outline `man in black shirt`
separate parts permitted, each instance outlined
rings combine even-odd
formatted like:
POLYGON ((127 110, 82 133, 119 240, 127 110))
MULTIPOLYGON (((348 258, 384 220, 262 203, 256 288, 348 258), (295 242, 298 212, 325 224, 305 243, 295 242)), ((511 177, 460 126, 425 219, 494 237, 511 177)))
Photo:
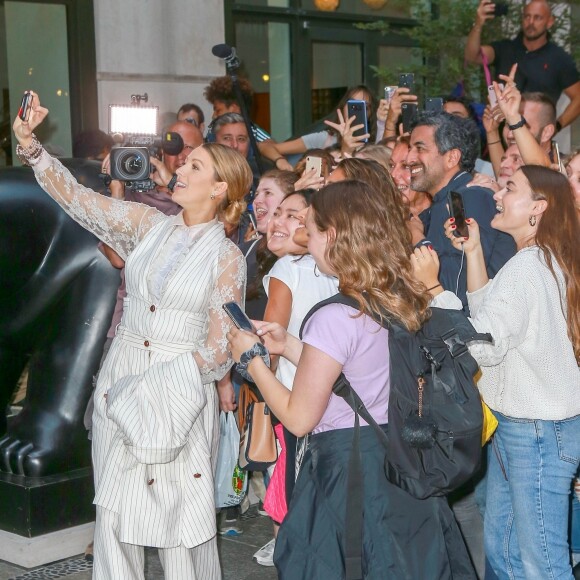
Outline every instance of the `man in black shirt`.
POLYGON ((489 45, 481 45, 481 35, 484 24, 495 17, 495 4, 488 0, 481 0, 477 11, 474 25, 468 36, 465 51, 465 59, 469 62, 481 64, 483 51, 489 63, 495 64, 496 74, 508 74, 513 64, 518 63, 518 68, 515 80, 520 92, 540 92, 548 95, 556 103, 563 91, 571 100, 556 122, 557 131, 570 124, 580 115, 580 77, 573 58, 560 47, 550 41, 549 30, 555 22, 547 0, 531 0, 523 9, 522 30, 514 39, 505 39, 493 42, 489 45))

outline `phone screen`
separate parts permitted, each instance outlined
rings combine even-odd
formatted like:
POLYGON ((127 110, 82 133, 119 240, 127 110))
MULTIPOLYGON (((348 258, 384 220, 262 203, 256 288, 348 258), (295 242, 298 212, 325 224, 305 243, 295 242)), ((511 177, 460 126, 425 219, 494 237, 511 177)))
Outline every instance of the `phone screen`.
POLYGON ((403 130, 404 133, 410 133, 413 125, 417 117, 418 111, 418 107, 416 103, 403 103, 401 107, 403 130))
POLYGON ((223 303, 223 308, 230 318, 236 327, 242 330, 246 330, 255 333, 256 329, 246 314, 236 302, 229 302, 224 304, 223 303))
POLYGON ((452 233, 457 237, 463 237, 468 238, 469 234, 467 226, 465 213, 462 195, 458 192, 450 191, 448 195, 449 197, 449 206, 450 216, 455 218, 454 224, 456 228, 452 233))
POLYGON ((32 95, 30 91, 26 91, 23 96, 22 99, 18 114, 21 120, 27 122, 32 103, 32 95))
POLYGON ((363 125, 363 127, 353 132, 353 136, 360 136, 368 133, 368 127, 366 111, 366 102, 362 100, 347 100, 347 111, 348 119, 355 115, 355 119, 351 126, 363 125))

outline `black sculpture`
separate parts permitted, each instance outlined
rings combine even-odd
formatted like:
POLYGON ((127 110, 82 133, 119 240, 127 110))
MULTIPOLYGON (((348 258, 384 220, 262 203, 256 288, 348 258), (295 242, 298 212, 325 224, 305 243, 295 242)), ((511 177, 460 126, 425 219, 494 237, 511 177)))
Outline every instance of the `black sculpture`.
MULTIPOLYGON (((0 170, 0 471, 29 476, 42 476, 90 466, 90 445, 83 423, 83 414, 89 398, 114 307, 119 275, 97 248, 98 240, 74 222, 37 184, 30 168, 9 168, 0 170), (5 409, 28 360, 30 362, 27 395, 21 412, 7 423, 5 409)), ((69 160, 64 163, 82 183, 96 190, 103 190, 103 184, 98 178, 100 164, 92 161, 69 160)))

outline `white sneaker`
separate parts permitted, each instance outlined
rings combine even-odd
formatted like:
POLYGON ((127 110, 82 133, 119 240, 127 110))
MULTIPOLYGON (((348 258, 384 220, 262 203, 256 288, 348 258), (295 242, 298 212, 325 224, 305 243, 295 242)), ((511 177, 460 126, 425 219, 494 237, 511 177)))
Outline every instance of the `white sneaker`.
POLYGON ((261 548, 253 555, 253 559, 255 560, 257 564, 264 566, 274 566, 273 557, 275 546, 275 538, 274 538, 261 548))

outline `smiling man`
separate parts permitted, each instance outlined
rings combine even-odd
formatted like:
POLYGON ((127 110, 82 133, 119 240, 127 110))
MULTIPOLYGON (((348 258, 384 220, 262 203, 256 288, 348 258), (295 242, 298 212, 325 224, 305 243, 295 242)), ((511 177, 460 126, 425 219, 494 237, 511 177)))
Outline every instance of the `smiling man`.
POLYGON ((443 287, 456 293, 466 306, 466 271, 461 252, 455 249, 444 234, 443 225, 450 216, 448 206, 448 193, 453 190, 462 194, 466 217, 475 219, 480 227, 483 249, 489 277, 492 278, 495 274, 515 252, 515 245, 510 237, 491 228, 490 223, 496 212, 496 205, 490 189, 477 186, 467 187, 472 178, 471 174, 479 148, 479 134, 476 125, 471 121, 444 112, 435 114, 422 114, 411 132, 409 151, 406 160, 411 173, 411 188, 416 191, 425 191, 433 196, 433 206, 419 214, 425 228, 425 239, 433 245, 439 256, 441 266, 439 278, 443 287))

